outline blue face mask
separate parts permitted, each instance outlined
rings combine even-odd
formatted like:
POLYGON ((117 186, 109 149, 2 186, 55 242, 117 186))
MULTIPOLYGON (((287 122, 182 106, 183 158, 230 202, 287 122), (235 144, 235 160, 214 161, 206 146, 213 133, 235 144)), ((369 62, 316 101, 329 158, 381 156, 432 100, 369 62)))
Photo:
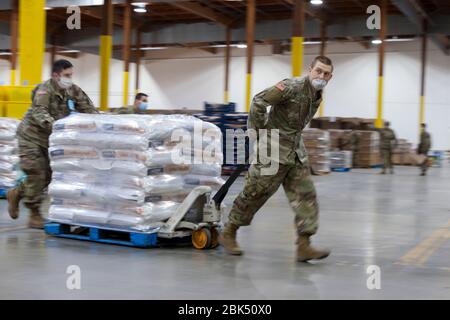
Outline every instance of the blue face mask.
POLYGON ((139 106, 139 108, 142 112, 143 111, 147 110, 148 107, 148 103, 146 102, 141 102, 139 106))

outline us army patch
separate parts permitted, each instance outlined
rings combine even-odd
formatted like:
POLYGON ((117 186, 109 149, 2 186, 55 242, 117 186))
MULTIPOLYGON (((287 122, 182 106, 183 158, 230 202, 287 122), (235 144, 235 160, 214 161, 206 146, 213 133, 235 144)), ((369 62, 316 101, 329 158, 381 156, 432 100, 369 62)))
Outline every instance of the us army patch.
POLYGON ((281 91, 284 91, 285 90, 285 86, 283 82, 282 81, 278 83, 274 86, 281 91))

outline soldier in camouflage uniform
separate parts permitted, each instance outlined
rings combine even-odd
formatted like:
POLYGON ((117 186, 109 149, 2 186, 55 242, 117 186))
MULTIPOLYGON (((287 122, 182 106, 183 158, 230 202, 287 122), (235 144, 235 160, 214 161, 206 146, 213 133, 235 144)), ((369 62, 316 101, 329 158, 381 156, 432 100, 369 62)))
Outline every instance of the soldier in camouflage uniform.
POLYGON ((118 108, 119 109, 113 111, 114 113, 121 114, 144 114, 148 107, 148 95, 144 93, 138 93, 135 97, 135 99, 134 104, 129 106, 118 108))
POLYGON ((424 123, 422 124, 421 125, 421 129, 420 142, 418 148, 418 154, 424 155, 425 157, 424 161, 420 164, 421 170, 421 176, 425 176, 428 168, 428 153, 431 147, 431 138, 430 134, 426 131, 426 124, 424 123))
POLYGON ((356 163, 357 155, 359 151, 359 146, 360 138, 357 132, 356 131, 356 127, 353 123, 350 128, 352 130, 350 134, 347 139, 344 139, 343 134, 339 137, 338 142, 338 146, 340 150, 346 150, 347 146, 350 146, 352 153, 352 167, 355 167, 356 163))
POLYGON ((381 174, 386 174, 386 169, 390 169, 390 173, 392 174, 394 173, 392 161, 392 152, 395 147, 397 143, 396 136, 394 132, 390 127, 390 123, 385 121, 385 127, 378 130, 380 134, 381 151, 383 162, 383 169, 381 174))
MULTIPOLYGON (((239 227, 250 225, 255 214, 282 184, 291 206, 295 213, 295 226, 298 236, 297 261, 307 261, 313 259, 323 259, 329 255, 329 251, 317 250, 310 246, 310 237, 315 234, 318 228, 318 205, 314 185, 311 179, 308 158, 302 137, 302 131, 315 114, 322 100, 322 89, 332 77, 332 61, 326 57, 320 56, 315 58, 310 67, 309 73, 305 77, 286 79, 256 95, 253 99, 247 125, 251 129, 268 129, 269 136, 272 129, 279 129, 279 141, 277 146, 279 150, 279 159, 269 156, 270 160, 279 163, 278 173, 267 175, 262 174, 262 170, 271 166, 263 163, 260 152, 260 161, 251 165, 247 174, 244 189, 235 200, 229 216, 229 220, 219 237, 219 241, 224 247, 228 254, 239 255, 243 253, 236 241, 236 233, 239 227), (271 106, 270 111, 267 115, 267 106, 271 106)), ((273 143, 270 148, 274 148, 273 143)))
POLYGON ((52 131, 52 126, 55 121, 68 116, 71 112, 92 113, 98 113, 87 94, 72 82, 73 65, 68 60, 59 60, 54 63, 52 70, 52 78, 38 85, 32 92, 32 104, 24 117, 17 130, 18 143, 19 147, 20 166, 27 176, 25 181, 21 183, 7 193, 8 209, 11 218, 17 219, 19 212, 19 202, 23 197, 25 206, 30 209, 29 228, 43 228, 43 219, 40 213, 40 207, 44 197, 44 191, 51 180, 51 171, 48 154, 49 137, 52 131))

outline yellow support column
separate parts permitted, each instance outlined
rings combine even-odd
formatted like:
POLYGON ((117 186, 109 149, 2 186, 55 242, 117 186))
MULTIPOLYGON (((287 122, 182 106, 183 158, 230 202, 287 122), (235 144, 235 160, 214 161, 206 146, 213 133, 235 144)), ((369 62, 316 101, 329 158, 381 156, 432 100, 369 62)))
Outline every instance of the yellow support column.
POLYGON ((384 128, 383 115, 383 75, 384 63, 385 41, 385 37, 387 29, 387 0, 381 0, 381 19, 380 40, 382 41, 379 48, 379 61, 378 84, 378 88, 377 111, 377 118, 375 124, 376 128, 384 128))
MULTIPOLYGON (((323 21, 321 24, 321 41, 320 54, 321 56, 325 56, 326 42, 326 25, 323 21)), ((323 91, 322 97, 322 101, 319 107, 319 117, 323 117, 324 115, 324 106, 325 96, 325 92, 323 91)))
POLYGON ((384 128, 383 117, 383 76, 379 76, 378 79, 378 89, 377 108, 377 117, 376 122, 375 124, 376 128, 384 128))
POLYGON ((10 82, 11 86, 15 86, 16 80, 16 71, 15 69, 11 69, 10 74, 10 82))
POLYGON ((131 6, 129 1, 127 1, 124 8, 123 33, 123 58, 124 62, 123 85, 123 105, 126 106, 128 105, 129 83, 129 72, 130 44, 131 22, 131 6))
POLYGON ((128 105, 129 83, 129 72, 123 72, 123 106, 127 106, 128 105))
POLYGON ((104 111, 108 110, 109 79, 109 67, 112 51, 112 19, 113 9, 111 0, 104 0, 103 9, 102 31, 102 35, 100 37, 100 63, 101 69, 100 76, 100 110, 104 111))
POLYGON ((11 0, 11 9, 10 26, 11 48, 11 58, 10 85, 15 87, 16 81, 16 70, 17 54, 18 32, 18 0, 11 0))
POLYGON ((292 37, 292 76, 294 77, 298 77, 300 76, 303 69, 303 46, 304 38, 302 37, 292 37))
POLYGON ((251 86, 252 64, 253 60, 254 40, 255 27, 256 11, 256 5, 255 0, 248 0, 247 3, 246 31, 247 35, 246 34, 247 46, 247 64, 246 87, 246 112, 250 112, 251 102, 251 86))
MULTIPOLYGON (((20 0, 19 7, 19 52, 20 74, 20 85, 38 85, 42 80, 42 67, 44 58, 45 32, 46 16, 44 8, 45 6, 45 0, 36 0, 30 1, 24 0, 20 0)), ((15 75, 11 74, 11 78, 15 83, 15 75)))
POLYGON ((324 97, 321 99, 323 99, 319 106, 319 117, 323 117, 324 115, 324 97))
POLYGON ((230 46, 231 40, 231 28, 227 26, 226 31, 226 39, 225 60, 225 65, 224 96, 224 102, 225 104, 229 103, 229 70, 230 62, 231 50, 230 46))
POLYGON ((427 33, 428 25, 427 27, 427 22, 424 18, 423 23, 423 28, 421 52, 421 78, 420 99, 419 122, 419 136, 420 138, 421 128, 421 124, 426 122, 425 121, 425 80, 426 64, 427 42, 427 33))
POLYGON ((420 129, 420 125, 425 122, 425 106, 424 102, 425 96, 420 96, 420 106, 419 123, 419 127, 420 129))
POLYGON ((246 76, 246 112, 248 112, 250 111, 251 99, 251 80, 252 76, 251 73, 248 73, 246 76))
POLYGON ((291 43, 292 61, 292 77, 299 77, 303 70, 303 45, 304 39, 303 35, 304 31, 304 21, 305 17, 304 13, 304 0, 294 0, 293 21, 293 27, 291 43))

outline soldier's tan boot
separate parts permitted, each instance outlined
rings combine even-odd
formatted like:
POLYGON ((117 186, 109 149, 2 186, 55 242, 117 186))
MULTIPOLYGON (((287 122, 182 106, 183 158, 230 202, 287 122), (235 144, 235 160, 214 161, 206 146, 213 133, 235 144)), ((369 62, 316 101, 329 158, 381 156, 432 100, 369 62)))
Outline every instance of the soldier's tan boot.
POLYGON ((41 215, 39 211, 39 209, 30 209, 30 215, 28 223, 28 227, 31 228, 38 229, 42 229, 44 228, 44 224, 45 222, 41 215))
POLYGON ((226 223, 225 227, 219 236, 218 240, 219 242, 224 248, 227 253, 233 255, 242 255, 243 253, 236 240, 236 236, 237 230, 240 227, 236 225, 231 223, 226 223))
POLYGON ((330 252, 331 251, 325 250, 318 250, 314 248, 310 245, 310 236, 308 235, 301 235, 298 239, 297 246, 298 244, 297 251, 297 261, 300 262, 305 262, 309 260, 318 260, 323 259, 329 256, 330 252))
POLYGON ((19 204, 21 199, 20 192, 18 188, 13 188, 8 191, 6 196, 8 203, 8 212, 11 218, 16 220, 19 216, 19 204))

